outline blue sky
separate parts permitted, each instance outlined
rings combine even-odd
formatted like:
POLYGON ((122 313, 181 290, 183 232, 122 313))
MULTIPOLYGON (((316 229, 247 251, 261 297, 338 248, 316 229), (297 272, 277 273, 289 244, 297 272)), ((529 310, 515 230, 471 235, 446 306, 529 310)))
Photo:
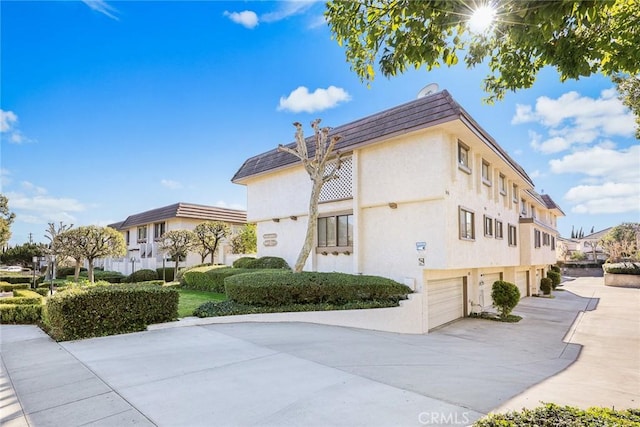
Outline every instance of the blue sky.
POLYGON ((612 82, 601 76, 561 83, 553 70, 544 69, 533 88, 508 94, 505 99, 492 106, 483 103, 482 79, 487 69, 467 70, 463 65, 431 71, 417 70, 389 79, 379 76, 368 88, 351 72, 342 48, 336 44, 322 18, 323 2, 207 2, 1 1, 1 190, 9 199, 10 209, 16 213, 11 244, 25 243, 32 232, 34 241, 43 241, 47 222, 103 225, 125 219, 128 215, 181 201, 238 208, 246 208, 246 189, 229 181, 245 159, 293 140, 294 120, 307 124, 318 116, 326 126, 337 126, 411 100, 424 85, 434 82, 447 91, 530 173, 538 191, 550 194, 568 215, 558 223, 562 236, 569 236, 572 227, 597 230, 628 221, 640 221, 640 144, 633 136, 633 115, 617 101, 612 82))

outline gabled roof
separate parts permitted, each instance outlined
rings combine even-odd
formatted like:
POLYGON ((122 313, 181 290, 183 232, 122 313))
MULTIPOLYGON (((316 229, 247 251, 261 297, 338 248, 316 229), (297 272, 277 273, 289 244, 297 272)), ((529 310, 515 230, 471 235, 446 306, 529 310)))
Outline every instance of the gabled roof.
POLYGON ((241 224, 246 224, 246 211, 210 206, 185 203, 181 202, 167 206, 147 211, 129 216, 125 221, 120 222, 108 225, 111 227, 120 230, 136 226, 162 221, 173 218, 187 218, 198 219, 208 221, 220 221, 241 224))
MULTIPOLYGON (((453 121, 460 120, 509 164, 513 167, 516 172, 533 187, 533 183, 522 167, 513 160, 498 144, 451 96, 448 91, 444 90, 437 93, 417 99, 378 113, 332 129, 330 135, 339 134, 342 138, 336 145, 336 151, 347 152, 362 146, 372 144, 399 135, 453 121)), ((279 152, 277 148, 247 159, 231 180, 236 183, 246 178, 289 166, 299 161, 295 156, 285 152, 279 152)), ((309 155, 313 156, 315 149, 312 136, 307 141, 309 155)), ((289 147, 294 148, 296 143, 289 143, 289 147)))
POLYGON ((613 227, 608 227, 608 228, 592 233, 579 239, 580 240, 598 240, 606 235, 613 227))

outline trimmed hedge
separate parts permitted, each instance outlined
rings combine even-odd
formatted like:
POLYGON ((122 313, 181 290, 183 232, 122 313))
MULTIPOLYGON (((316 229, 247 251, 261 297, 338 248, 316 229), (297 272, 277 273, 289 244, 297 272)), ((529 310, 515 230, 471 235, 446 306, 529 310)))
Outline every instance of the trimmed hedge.
MULTIPOLYGON (((34 277, 30 276, 10 276, 6 275, 8 276, 0 276, 0 282, 5 282, 11 284, 20 284, 24 283, 31 284, 34 277)), ((35 278, 38 282, 39 277, 35 278)))
POLYGON ((56 294, 47 300, 48 323, 50 335, 58 341, 78 339, 139 331, 144 330, 148 324, 171 321, 177 319, 179 295, 178 290, 154 285, 147 286, 112 285, 110 286, 95 286, 82 289, 70 289, 56 294))
POLYGON ((219 293, 225 293, 224 279, 231 276, 246 273, 255 273, 257 270, 250 269, 236 268, 221 266, 206 266, 204 267, 197 267, 184 272, 182 276, 181 286, 186 289, 198 290, 219 293))
MULTIPOLYGON (((75 267, 58 267, 56 270, 56 278, 59 279, 66 279, 68 275, 69 276, 74 276, 75 272, 75 267)), ((87 268, 81 267, 80 270, 80 274, 84 273, 82 272, 87 272, 87 268)))
MULTIPOLYGON (((175 275, 175 268, 173 267, 165 267, 164 270, 164 276, 166 280, 166 282, 170 282, 174 281, 175 275)), ((163 268, 157 268, 156 270, 158 277, 158 279, 163 279, 163 268)))
POLYGON ((541 289, 544 295, 548 295, 550 294, 553 287, 553 283, 552 279, 548 278, 542 278, 540 281, 540 291, 541 289))
POLYGON ((552 288, 555 290, 557 286, 561 283, 561 274, 557 272, 549 270, 547 273, 547 278, 551 279, 552 283, 552 288))
POLYGON ((43 304, 0 304, 0 323, 5 324, 34 324, 40 321, 42 316, 43 304))
POLYGON ((511 412, 503 414, 491 414, 477 421, 472 426, 477 427, 531 426, 630 426, 640 426, 640 409, 617 410, 606 408, 593 407, 585 410, 568 406, 561 407, 555 404, 547 404, 544 406, 533 409, 524 409, 519 412, 511 412))
POLYGON ((507 318, 520 301, 520 293, 519 289, 515 284, 506 281, 498 280, 493 283, 491 295, 493 301, 493 305, 498 311, 502 319, 507 318))
POLYGON ((272 257, 267 256, 259 258, 245 257, 240 258, 233 263, 233 268, 263 269, 283 269, 290 270, 290 267, 284 259, 279 257, 272 257))
POLYGON ((626 262, 621 263, 617 263, 605 264, 602 267, 606 273, 615 274, 640 275, 640 263, 626 262))
POLYGON ((11 292, 17 289, 27 289, 29 288, 29 284, 22 283, 18 284, 12 284, 8 283, 5 281, 1 281, 0 283, 0 287, 3 293, 4 292, 11 292))
POLYGON ((409 287, 389 279, 375 276, 353 275, 341 273, 331 273, 309 272, 294 273, 281 270, 276 271, 272 270, 236 275, 225 279, 225 291, 230 300, 237 303, 258 306, 278 306, 296 304, 342 304, 363 301, 391 301, 396 303, 412 292, 409 287))
POLYGON ((13 297, 0 298, 0 304, 28 305, 37 305, 42 303, 42 296, 35 292, 29 290, 23 289, 18 289, 13 291, 13 297))
POLYGON ((157 271, 149 269, 142 269, 137 271, 136 271, 131 274, 122 280, 123 282, 130 283, 134 283, 153 280, 158 280, 158 275, 157 271))

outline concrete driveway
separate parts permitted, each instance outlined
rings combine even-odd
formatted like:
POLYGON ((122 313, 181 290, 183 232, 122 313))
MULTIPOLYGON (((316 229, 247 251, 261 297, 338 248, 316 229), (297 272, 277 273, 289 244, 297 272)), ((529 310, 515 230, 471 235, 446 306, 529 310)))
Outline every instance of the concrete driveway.
POLYGON ((494 409, 537 406, 541 400, 583 406, 638 407, 640 396, 640 325, 637 314, 640 303, 640 289, 605 288, 601 278, 583 278, 564 284, 569 291, 555 292, 556 299, 524 298, 515 312, 525 318, 516 325, 466 318, 427 335, 406 335, 300 323, 216 324, 159 330, 56 344, 34 326, 0 326, 2 348, 1 421, 3 426, 157 425, 162 426, 328 425, 371 426, 467 425, 494 409))

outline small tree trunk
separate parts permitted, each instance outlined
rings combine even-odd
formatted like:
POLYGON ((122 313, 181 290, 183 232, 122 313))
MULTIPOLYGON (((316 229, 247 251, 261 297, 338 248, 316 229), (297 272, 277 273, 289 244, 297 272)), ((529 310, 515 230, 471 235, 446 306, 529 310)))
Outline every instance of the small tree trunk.
POLYGON ((174 276, 174 280, 177 277, 179 265, 179 256, 176 256, 175 259, 175 265, 174 276))
POLYGON ((77 283, 79 279, 79 275, 81 266, 81 261, 77 259, 76 259, 74 275, 74 282, 76 282, 77 283))
POLYGON ((94 274, 93 259, 88 259, 88 273, 89 281, 92 283, 94 283, 94 274))
POLYGON ((309 211, 307 229, 304 243, 298 257, 294 268, 294 272, 300 272, 302 271, 312 249, 313 248, 314 240, 317 231, 318 205, 318 200, 323 184, 323 176, 313 176, 313 185, 309 205, 309 211))

